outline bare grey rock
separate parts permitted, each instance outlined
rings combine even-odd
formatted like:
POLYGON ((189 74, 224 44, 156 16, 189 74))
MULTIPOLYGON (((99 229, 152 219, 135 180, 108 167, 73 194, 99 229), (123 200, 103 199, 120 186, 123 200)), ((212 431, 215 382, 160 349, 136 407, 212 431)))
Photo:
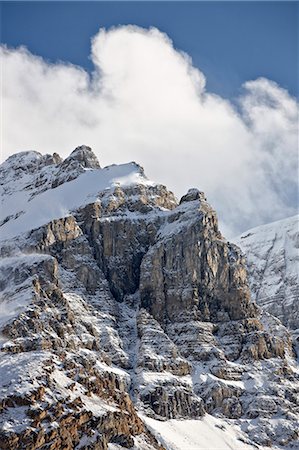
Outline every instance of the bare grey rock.
MULTIPOLYGON (((178 204, 173 194, 162 185, 150 183, 139 166, 132 162, 133 182, 110 185, 97 191, 95 198, 11 239, 1 243, 0 286, 4 313, 0 323, 2 360, 0 392, 4 426, 0 434, 0 447, 33 449, 42 447, 71 449, 82 444, 87 448, 107 450, 110 442, 123 448, 162 449, 145 427, 138 412, 163 420, 173 418, 199 418, 206 412, 240 425, 254 442, 265 445, 287 445, 298 440, 298 372, 289 333, 279 320, 261 311, 251 299, 243 254, 237 246, 228 242, 220 233, 216 214, 201 191, 191 189, 178 204), (14 368, 14 376, 7 379, 7 367, 14 368)), ((84 146, 78 148, 63 162, 56 156, 45 158, 38 154, 21 155, 2 165, 3 175, 9 175, 3 188, 4 196, 12 196, 23 189, 30 193, 28 202, 45 192, 71 183, 90 171, 100 177, 104 173, 90 149, 84 146), (32 182, 21 176, 17 185, 15 171, 20 169, 21 161, 32 182)), ((19 220, 16 212, 2 226, 12 225, 19 220)))

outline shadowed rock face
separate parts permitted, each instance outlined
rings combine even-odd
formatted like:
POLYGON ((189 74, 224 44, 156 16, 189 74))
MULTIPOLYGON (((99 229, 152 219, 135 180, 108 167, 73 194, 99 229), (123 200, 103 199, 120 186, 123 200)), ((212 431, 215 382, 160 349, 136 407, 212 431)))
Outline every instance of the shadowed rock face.
MULTIPOLYGON (((219 417, 243 421, 243 428, 251 439, 262 444, 292 442, 297 436, 298 407, 296 393, 299 387, 289 334, 279 321, 268 314, 263 314, 251 300, 243 257, 238 247, 227 242, 218 230, 217 217, 202 192, 192 188, 178 203, 172 193, 163 186, 148 182, 140 166, 132 165, 139 181, 127 184, 117 183, 99 191, 95 200, 83 204, 67 214, 2 244, 0 253, 5 257, 1 264, 0 286, 4 316, 0 324, 2 336, 1 347, 4 357, 0 370, 3 375, 0 389, 4 426, 0 436, 0 448, 38 449, 44 444, 58 450, 63 445, 70 450, 76 446, 108 450, 108 443, 118 443, 120 448, 161 449, 138 416, 139 412, 160 419, 201 417, 206 411, 219 417), (15 367, 15 373, 7 379, 8 367, 15 367)), ((45 166, 32 172, 32 184, 29 189, 31 202, 46 189, 62 188, 85 173, 98 173, 99 180, 103 172, 89 147, 79 147, 62 163, 56 155, 49 172, 45 173, 45 166), (41 177, 48 180, 45 186, 35 182, 41 177)), ((12 195, 16 157, 12 166, 3 164, 10 176, 5 195, 12 195)), ((30 165, 37 155, 26 155, 26 164, 30 165)), ((19 219, 9 218, 7 224, 19 219)))
POLYGON ((198 199, 189 204, 182 203, 168 218, 167 223, 160 228, 156 242, 147 253, 142 262, 141 271, 140 293, 142 302, 159 321, 176 321, 184 312, 188 313, 191 318, 203 321, 216 321, 239 320, 256 316, 257 312, 254 304, 250 302, 250 296, 243 259, 237 247, 228 243, 219 232, 215 213, 206 202, 198 199))
POLYGON ((96 169, 100 168, 100 165, 96 156, 90 147, 83 145, 76 148, 61 164, 61 168, 65 170, 72 164, 80 166, 83 168, 96 169))

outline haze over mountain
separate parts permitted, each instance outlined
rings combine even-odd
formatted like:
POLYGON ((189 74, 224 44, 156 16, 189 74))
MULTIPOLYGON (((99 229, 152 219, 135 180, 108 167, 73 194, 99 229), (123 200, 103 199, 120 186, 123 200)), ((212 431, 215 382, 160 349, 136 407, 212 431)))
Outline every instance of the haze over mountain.
POLYGON ((283 87, 266 78, 249 79, 240 89, 239 98, 227 99, 208 91, 204 73, 194 66, 188 55, 173 47, 171 39, 156 28, 145 29, 134 26, 119 26, 107 30, 102 29, 93 37, 90 57, 95 69, 91 76, 81 68, 62 62, 52 64, 22 48, 13 49, 2 46, 3 88, 2 150, 4 159, 11 154, 23 150, 36 150, 46 153, 58 152, 64 157, 80 142, 89 143, 104 164, 123 163, 133 159, 144 166, 152 179, 164 183, 180 197, 192 184, 205 191, 218 212, 223 230, 231 238, 248 228, 294 215, 297 211, 298 199, 297 185, 298 167, 298 103, 283 87))

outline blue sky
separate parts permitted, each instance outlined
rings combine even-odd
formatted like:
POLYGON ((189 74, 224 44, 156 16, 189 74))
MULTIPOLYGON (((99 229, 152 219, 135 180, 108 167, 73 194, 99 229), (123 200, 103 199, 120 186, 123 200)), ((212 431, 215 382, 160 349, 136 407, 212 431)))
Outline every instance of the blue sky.
POLYGON ((274 80, 294 95, 298 96, 298 2, 280 2, 1 2, 2 42, 13 47, 24 45, 32 52, 54 62, 58 60, 68 61, 81 66, 91 71, 93 67, 90 58, 90 40, 100 27, 109 27, 121 24, 133 24, 145 27, 154 26, 167 33, 174 42, 175 47, 186 52, 192 57, 194 65, 200 68, 207 77, 207 86, 209 90, 230 98, 238 95, 241 84, 245 81, 262 76, 274 80))
POLYGON ((1 155, 3 160, 13 153, 25 150, 35 150, 45 153, 57 152, 64 158, 76 147, 83 144, 91 146, 99 158, 101 166, 138 161, 151 179, 163 183, 179 197, 191 187, 197 187, 206 193, 208 199, 218 212, 225 234, 232 236, 254 226, 295 215, 298 207, 298 103, 294 97, 298 95, 298 2, 38 2, 2 2, 2 42, 7 45, 1 46, 3 105, 1 155))

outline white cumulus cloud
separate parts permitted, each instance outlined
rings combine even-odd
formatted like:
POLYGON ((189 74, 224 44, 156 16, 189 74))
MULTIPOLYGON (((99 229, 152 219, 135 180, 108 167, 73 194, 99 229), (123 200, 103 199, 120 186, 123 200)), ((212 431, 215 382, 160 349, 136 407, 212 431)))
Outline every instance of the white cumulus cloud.
POLYGON ((46 154, 56 152, 66 157, 73 148, 81 144, 91 145, 102 165, 134 160, 143 165, 149 177, 165 184, 179 196, 190 187, 198 187, 206 192, 208 199, 218 211, 224 231, 233 234, 255 225, 295 214, 297 205, 298 147, 298 103, 286 91, 272 81, 262 78, 245 83, 240 97, 233 102, 206 91, 204 74, 193 66, 189 56, 175 49, 169 37, 154 28, 147 30, 132 26, 123 26, 101 31, 92 39, 91 52, 94 70, 91 76, 81 68, 65 63, 51 64, 23 48, 11 49, 1 46, 2 72, 2 160, 17 151, 36 150, 46 154))

